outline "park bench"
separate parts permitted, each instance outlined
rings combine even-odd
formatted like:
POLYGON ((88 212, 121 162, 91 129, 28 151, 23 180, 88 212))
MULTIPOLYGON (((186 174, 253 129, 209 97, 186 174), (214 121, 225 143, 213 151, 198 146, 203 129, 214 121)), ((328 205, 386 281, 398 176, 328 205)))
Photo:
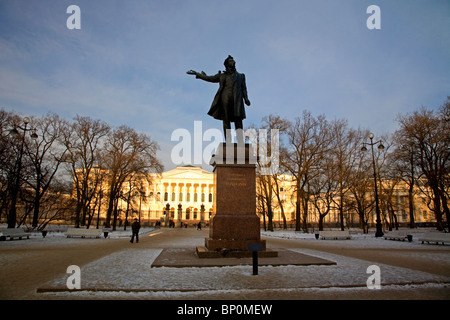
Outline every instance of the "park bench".
POLYGON ((0 230, 0 239, 5 241, 8 236, 11 241, 14 238, 19 238, 20 240, 25 237, 28 239, 29 239, 30 233, 24 231, 23 229, 19 228, 5 228, 0 230))
POLYGON ((402 230, 393 230, 395 231, 391 231, 384 234, 384 239, 397 240, 401 240, 403 241, 408 239, 407 235, 408 236, 406 231, 402 230))
POLYGON ((351 235, 350 235, 348 230, 344 231, 319 231, 319 235, 321 239, 337 239, 335 240, 344 239, 351 239, 351 235))
POLYGON ((437 244, 442 243, 443 245, 447 242, 448 243, 450 243, 450 233, 437 232, 435 231, 433 232, 428 232, 423 235, 419 240, 420 241, 422 241, 422 245, 424 242, 431 243, 429 242, 437 244))
POLYGON ((67 238, 72 237, 80 237, 84 238, 87 237, 91 237, 100 238, 101 235, 103 231, 101 230, 103 229, 95 229, 75 228, 69 228, 66 233, 66 236, 67 238))

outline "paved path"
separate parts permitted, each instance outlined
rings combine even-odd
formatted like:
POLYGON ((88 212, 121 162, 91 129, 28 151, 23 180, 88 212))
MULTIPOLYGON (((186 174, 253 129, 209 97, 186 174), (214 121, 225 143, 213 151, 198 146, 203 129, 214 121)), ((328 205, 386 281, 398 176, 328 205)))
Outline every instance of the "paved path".
MULTIPOLYGON (((38 238, 27 240, 0 242, 0 299, 66 299, 65 295, 53 296, 36 293, 36 289, 52 280, 66 275, 66 270, 69 265, 77 265, 81 267, 117 252, 131 248, 148 249, 185 248, 203 244, 203 240, 208 234, 208 230, 184 229, 161 229, 142 237, 138 244, 131 244, 127 238, 111 239, 66 239, 54 241, 49 238, 38 238)), ((294 240, 267 238, 267 247, 272 248, 311 250, 350 259, 358 259, 419 271, 450 278, 450 246, 419 245, 387 248, 362 248, 353 240, 348 241, 294 240)), ((237 290, 230 292, 214 290, 173 294, 165 297, 169 299, 373 299, 450 299, 450 288, 448 284, 422 284, 391 286, 383 287, 383 290, 369 290, 364 287, 341 288, 334 290, 325 290, 321 288, 285 290, 274 285, 266 290, 237 290)), ((126 294, 118 298, 143 299, 150 298, 143 293, 134 295, 126 294)), ((100 295, 101 299, 109 297, 100 295)), ((176 271, 182 274, 183 269, 176 271)), ((86 299, 86 295, 79 298, 86 299)))

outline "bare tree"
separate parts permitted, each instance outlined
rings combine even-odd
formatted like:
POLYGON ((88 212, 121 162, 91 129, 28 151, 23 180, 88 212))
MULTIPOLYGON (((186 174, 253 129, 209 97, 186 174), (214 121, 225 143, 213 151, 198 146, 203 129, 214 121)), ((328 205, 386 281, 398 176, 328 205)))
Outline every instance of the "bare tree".
POLYGON ((99 120, 94 120, 88 117, 84 117, 77 115, 73 123, 67 126, 64 132, 64 143, 67 150, 66 161, 74 181, 74 192, 77 200, 77 204, 75 210, 75 227, 80 227, 81 218, 81 212, 85 216, 88 210, 91 199, 94 194, 88 184, 93 180, 92 172, 94 167, 99 165, 100 158, 99 153, 102 146, 102 140, 108 134, 110 127, 105 123, 99 120))
POLYGON ((18 150, 15 140, 9 135, 9 131, 12 127, 14 123, 19 121, 16 114, 1 109, 0 112, 0 197, 1 201, 0 212, 0 218, 4 212, 6 217, 8 217, 8 211, 12 186, 14 179, 15 168, 17 156, 16 150, 18 150))
POLYGON ((369 215, 373 208, 375 200, 371 197, 368 197, 368 194, 371 194, 373 190, 373 177, 371 173, 373 170, 372 166, 365 153, 359 151, 357 160, 350 174, 349 192, 351 197, 346 198, 347 206, 358 214, 361 228, 362 228, 364 233, 368 233, 368 227, 369 215))
POLYGON ((347 121, 343 119, 339 119, 334 121, 332 126, 330 126, 330 133, 332 137, 330 152, 335 164, 335 172, 334 179, 335 179, 338 191, 333 199, 334 205, 337 209, 339 213, 339 221, 341 230, 344 230, 344 212, 346 209, 346 198, 348 197, 350 189, 354 180, 352 180, 352 172, 357 167, 360 160, 360 151, 362 143, 362 137, 367 136, 368 132, 367 130, 349 128, 347 121))
POLYGON ((259 152, 257 171, 259 187, 258 189, 260 201, 264 202, 263 211, 268 218, 268 229, 273 232, 273 213, 276 208, 280 209, 281 214, 283 221, 283 228, 287 229, 287 223, 284 211, 284 201, 281 197, 281 191, 280 182, 281 173, 279 165, 280 157, 281 140, 283 135, 285 135, 290 123, 286 120, 274 115, 270 115, 262 119, 263 124, 259 132, 266 133, 260 135, 258 143, 254 142, 258 146, 259 152))
POLYGON ((415 223, 414 196, 415 192, 416 182, 420 177, 421 174, 418 165, 417 157, 419 154, 409 139, 404 139, 402 130, 397 130, 393 136, 394 150, 391 155, 391 159, 389 167, 393 170, 393 176, 397 177, 408 186, 408 202, 410 222, 410 228, 415 228, 415 223))
POLYGON ((125 126, 121 126, 113 129, 107 137, 105 142, 104 167, 108 172, 108 181, 109 189, 107 193, 108 197, 108 206, 106 218, 106 227, 111 227, 111 217, 113 217, 113 230, 115 230, 117 221, 117 206, 123 185, 133 174, 145 174, 149 172, 161 172, 164 168, 157 158, 156 153, 159 149, 158 144, 145 134, 137 133, 135 130, 125 126))
MULTIPOLYGON (((396 134, 400 136, 404 145, 411 147, 412 152, 405 161, 413 161, 418 168, 426 181, 425 188, 431 190, 431 200, 432 206, 429 208, 434 212, 438 230, 443 230, 443 214, 445 213, 448 222, 450 218, 450 212, 448 202, 448 180, 450 164, 450 150, 448 146, 450 145, 450 124, 445 115, 448 109, 449 99, 447 99, 446 104, 441 109, 440 113, 423 107, 417 111, 410 114, 397 116, 400 127, 396 134)), ((424 195, 429 195, 428 190, 424 190, 424 195)))
POLYGON ((294 176, 296 183, 296 229, 298 232, 302 228, 306 233, 307 229, 308 207, 310 199, 310 179, 317 173, 316 169, 322 155, 328 151, 330 139, 330 135, 327 132, 328 123, 323 115, 315 117, 308 111, 304 111, 301 118, 295 118, 295 122, 291 124, 287 132, 288 140, 288 146, 283 150, 281 164, 285 170, 294 176))
POLYGON ((335 178, 338 173, 338 165, 328 152, 327 156, 324 156, 317 167, 318 174, 313 177, 310 182, 311 198, 312 203, 318 213, 318 226, 320 231, 322 231, 324 218, 329 214, 334 207, 334 201, 333 200, 339 191, 339 186, 335 178))
MULTIPOLYGON (((37 227, 40 216, 41 201, 49 191, 60 166, 64 159, 66 149, 62 143, 62 129, 65 124, 56 114, 50 114, 41 118, 34 119, 33 124, 39 134, 36 139, 26 144, 25 152, 30 162, 30 170, 28 178, 25 181, 26 186, 33 190, 32 199, 22 199, 31 202, 33 211, 32 224, 33 229, 37 227)), ((20 220, 25 221, 26 215, 20 220)))

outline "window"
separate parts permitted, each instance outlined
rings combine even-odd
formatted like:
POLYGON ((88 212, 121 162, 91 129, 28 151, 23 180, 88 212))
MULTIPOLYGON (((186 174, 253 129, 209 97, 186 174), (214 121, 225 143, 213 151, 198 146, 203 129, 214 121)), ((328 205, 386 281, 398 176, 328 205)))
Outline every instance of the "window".
POLYGON ((188 202, 192 201, 190 199, 190 193, 189 191, 186 195, 186 201, 188 202))
POLYGON ((168 192, 165 192, 164 195, 164 201, 168 201, 168 192))
POLYGON ((172 200, 172 202, 176 201, 176 198, 175 200, 176 196, 175 192, 172 192, 171 202, 172 200))
POLYGON ((213 197, 212 193, 209 193, 209 197, 208 201, 211 202, 213 201, 213 197))
POLYGON ((183 200, 183 194, 181 191, 179 194, 179 201, 182 202, 183 200))

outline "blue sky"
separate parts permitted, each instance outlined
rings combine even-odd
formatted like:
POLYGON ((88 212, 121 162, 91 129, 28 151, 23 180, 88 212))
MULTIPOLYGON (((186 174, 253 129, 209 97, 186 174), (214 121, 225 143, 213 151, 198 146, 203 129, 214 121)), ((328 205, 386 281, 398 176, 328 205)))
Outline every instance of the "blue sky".
POLYGON ((161 145, 160 158, 168 169, 175 167, 170 158, 171 149, 179 142, 171 142, 171 133, 179 127, 193 132, 194 121, 203 120, 202 129, 221 128, 221 123, 206 114, 219 85, 197 80, 185 72, 191 69, 212 74, 224 69, 223 61, 230 54, 236 59, 238 71, 246 74, 248 91, 252 106, 247 108, 247 118, 243 125, 259 124, 263 116, 273 114, 292 119, 306 109, 316 115, 325 114, 328 119, 346 118, 350 126, 366 128, 378 135, 394 132, 397 127, 395 120, 396 114, 410 112, 422 106, 438 108, 450 93, 450 2, 446 0, 398 0, 394 1, 334 0, 305 1, 293 0, 231 0, 225 1, 207 0, 130 0, 62 1, 0 0, 0 108, 16 111, 24 115, 40 115, 52 112, 70 120, 77 114, 103 120, 112 125, 126 125, 148 134, 161 145), (73 4, 81 8, 81 30, 70 30, 66 27, 67 7, 73 4), (374 4, 381 8, 381 30, 369 30, 366 25, 368 6, 374 4))

